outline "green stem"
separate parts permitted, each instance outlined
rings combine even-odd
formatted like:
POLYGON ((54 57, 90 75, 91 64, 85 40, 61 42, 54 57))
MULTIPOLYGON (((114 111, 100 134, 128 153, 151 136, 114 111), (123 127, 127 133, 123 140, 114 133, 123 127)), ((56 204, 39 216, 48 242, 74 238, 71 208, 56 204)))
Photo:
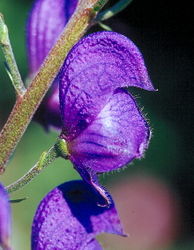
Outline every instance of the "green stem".
POLYGON ((20 75, 15 59, 12 49, 10 41, 9 36, 8 30, 6 25, 4 22, 2 14, 0 12, 0 45, 2 49, 5 58, 6 64, 7 68, 8 67, 7 71, 18 96, 23 96, 26 90, 23 82, 20 75))
POLYGON ((23 176, 19 179, 13 183, 6 187, 6 189, 8 192, 12 192, 16 191, 20 189, 26 185, 30 182, 38 175, 42 172, 42 170, 49 166, 49 164, 53 162, 55 159, 59 157, 68 158, 68 151, 66 142, 64 139, 58 138, 56 144, 50 148, 47 152, 43 152, 38 162, 23 176))
POLYGON ((133 0, 121 0, 119 1, 114 5, 110 8, 98 14, 95 21, 97 22, 106 20, 112 17, 120 12, 126 8, 133 0))
POLYGON ((45 60, 38 74, 33 80, 31 84, 25 93, 22 98, 18 98, 14 107, 5 125, 0 134, 0 173, 3 173, 5 169, 5 166, 13 152, 17 144, 20 140, 27 127, 39 105, 63 63, 66 56, 69 51, 78 40, 84 35, 87 30, 92 24, 92 22, 96 16, 96 7, 99 11, 107 1, 97 0, 80 0, 77 8, 55 45, 45 60))
POLYGON ((58 151, 55 146, 54 146, 50 148, 48 152, 43 152, 38 162, 23 176, 15 182, 6 187, 6 188, 8 192, 12 192, 16 191, 20 189, 33 180, 37 175, 41 173, 43 169, 44 169, 51 163, 59 156, 58 151))

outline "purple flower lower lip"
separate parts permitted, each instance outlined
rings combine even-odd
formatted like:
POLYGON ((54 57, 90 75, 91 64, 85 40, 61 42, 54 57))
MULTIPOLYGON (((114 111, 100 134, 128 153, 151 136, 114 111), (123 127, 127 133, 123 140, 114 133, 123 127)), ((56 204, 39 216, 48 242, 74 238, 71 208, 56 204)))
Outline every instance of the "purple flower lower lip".
POLYGON ((8 196, 3 186, 0 183, 0 246, 4 247, 5 249, 9 249, 10 234, 11 230, 10 228, 11 222, 10 215, 11 217, 9 201, 8 196))
POLYGON ((140 113, 133 98, 125 91, 119 88, 116 93, 112 95, 107 104, 93 122, 75 139, 69 142, 69 145, 71 154, 70 158, 76 165, 89 166, 93 169, 92 170, 99 173, 113 170, 123 166, 134 159, 142 156, 143 152, 147 146, 150 132, 147 124, 140 113))
POLYGON ((63 127, 61 137, 67 141, 69 152, 69 158, 73 163, 75 168, 80 174, 85 181, 94 186, 99 193, 104 197, 107 203, 110 203, 103 188, 98 184, 97 177, 97 173, 102 173, 117 169, 129 163, 136 158, 141 158, 148 145, 150 137, 150 131, 148 125, 137 106, 134 99, 123 87, 136 87, 151 91, 154 90, 150 80, 141 54, 136 46, 127 38, 115 32, 98 32, 90 35, 84 38, 73 47, 66 59, 59 75, 60 83, 60 103, 63 127))
POLYGON ((101 197, 97 196, 94 189, 89 185, 81 181, 70 181, 72 182, 65 183, 59 186, 48 193, 41 202, 36 212, 33 223, 32 230, 32 250, 62 249, 72 250, 73 249, 89 249, 102 249, 98 242, 95 240, 95 236, 103 232, 122 235, 124 236, 117 213, 113 203, 109 208, 104 208, 97 206, 97 202, 101 200, 101 197))

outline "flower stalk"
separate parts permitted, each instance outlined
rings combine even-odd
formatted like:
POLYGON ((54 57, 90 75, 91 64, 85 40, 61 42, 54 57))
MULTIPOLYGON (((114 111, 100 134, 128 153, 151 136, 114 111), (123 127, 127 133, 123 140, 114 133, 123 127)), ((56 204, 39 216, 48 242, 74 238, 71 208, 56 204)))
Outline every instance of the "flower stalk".
POLYGON ((66 151, 66 155, 67 153, 66 145, 64 141, 65 140, 62 140, 58 139, 55 145, 50 148, 47 152, 43 152, 38 162, 23 176, 15 182, 6 187, 7 192, 12 192, 16 191, 20 189, 30 182, 38 175, 42 172, 42 170, 49 166, 50 162, 51 163, 62 154, 63 154, 63 158, 66 151))
POLYGON ((53 48, 50 52, 48 56, 45 60, 40 70, 33 80, 29 87, 25 93, 21 98, 18 98, 8 119, 5 125, 0 134, 0 173, 3 173, 6 165, 16 146, 26 129, 39 105, 57 74, 66 56, 69 51, 78 40, 84 35, 87 30, 91 25, 98 12, 103 6, 107 1, 95 0, 81 0, 75 12, 70 20, 53 48))
POLYGON ((17 66, 15 58, 13 52, 9 37, 8 29, 4 21, 3 16, 0 12, 0 45, 5 58, 6 68, 8 74, 14 87, 18 97, 22 97, 24 94, 26 90, 20 74, 17 66))

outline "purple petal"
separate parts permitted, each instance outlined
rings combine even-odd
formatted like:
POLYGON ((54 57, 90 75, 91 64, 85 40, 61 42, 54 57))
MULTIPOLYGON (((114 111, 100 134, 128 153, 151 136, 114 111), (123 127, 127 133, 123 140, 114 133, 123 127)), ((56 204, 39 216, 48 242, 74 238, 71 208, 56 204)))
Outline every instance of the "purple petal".
MULTIPOLYGON (((35 3, 30 15, 27 26, 28 55, 29 65, 30 71, 29 78, 31 78, 35 75, 49 51, 51 49, 70 17, 73 13, 76 7, 78 0, 37 0, 35 3)), ((49 92, 45 97, 42 102, 38 110, 35 115, 34 119, 44 126, 47 131, 51 127, 57 129, 61 129, 61 118, 59 106, 59 95, 58 82, 59 81, 55 80, 49 92)))
POLYGON ((9 249, 9 245, 11 226, 10 210, 9 199, 7 193, 1 184, 0 185, 0 246, 4 247, 5 249, 9 249))
POLYGON ((77 0, 54 0, 56 1, 50 0, 37 0, 35 3, 30 15, 27 26, 28 55, 30 68, 30 72, 32 75, 36 73, 45 58, 57 39, 59 35, 62 31, 65 25, 74 11, 77 4, 77 0))
POLYGON ((68 143, 71 161, 74 163, 75 167, 90 169, 94 172, 107 172, 121 167, 130 162, 135 158, 140 158, 143 154, 148 145, 150 134, 148 124, 142 116, 134 100, 131 95, 122 89, 118 89, 110 99, 106 105, 93 122, 76 138, 72 141, 68 143))
POLYGON ((95 171, 94 171, 90 168, 86 166, 79 164, 81 165, 76 164, 78 165, 74 165, 74 167, 78 172, 84 181, 90 185, 95 191, 99 195, 101 196, 101 200, 103 200, 98 203, 98 206, 105 207, 109 207, 112 203, 112 199, 109 194, 105 189, 105 188, 100 185, 98 181, 98 177, 95 171))
POLYGON ((36 113, 34 119, 40 123, 47 131, 51 128, 53 128, 56 130, 61 130, 62 124, 61 119, 61 115, 59 107, 59 95, 58 80, 56 79, 53 83, 51 88, 43 100, 36 113))
POLYGON ((41 201, 34 218, 32 229, 32 250, 65 249, 69 250, 74 249, 97 249, 101 249, 96 241, 92 242, 95 236, 104 232, 122 235, 123 234, 117 212, 112 202, 110 208, 100 207, 96 204, 101 201, 101 197, 97 195, 93 189, 88 184, 81 181, 73 181, 63 184, 54 189, 46 195, 46 197, 41 201))
POLYGON ((142 55, 132 41, 120 34, 113 32, 98 32, 90 35, 84 38, 74 46, 68 55, 60 73, 60 102, 64 129, 63 134, 67 140, 71 140, 80 134, 95 118, 106 104, 106 103, 116 89, 120 87, 131 86, 142 88, 146 90, 154 90, 149 78, 143 59, 142 55))

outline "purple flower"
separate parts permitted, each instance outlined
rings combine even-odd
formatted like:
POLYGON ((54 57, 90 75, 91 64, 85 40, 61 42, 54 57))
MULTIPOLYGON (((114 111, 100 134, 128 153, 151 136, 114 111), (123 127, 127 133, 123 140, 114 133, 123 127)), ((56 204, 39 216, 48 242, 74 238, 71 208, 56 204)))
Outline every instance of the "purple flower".
POLYGON ((3 249, 9 249, 10 233, 11 230, 10 229, 11 222, 10 215, 10 208, 9 201, 7 193, 2 185, 0 183, 0 248, 2 245, 3 249))
POLYGON ((79 172, 83 179, 95 187, 104 197, 108 203, 108 198, 105 191, 97 182, 97 173, 102 173, 117 169, 129 163, 136 158, 141 158, 148 145, 150 137, 150 132, 149 127, 142 115, 133 97, 123 87, 136 87, 151 91, 155 90, 151 83, 141 54, 132 41, 120 34, 113 32, 100 32, 92 34, 78 42, 71 50, 66 59, 59 75, 60 81, 60 103, 63 127, 61 137, 67 141, 68 151, 68 158, 73 162, 75 169, 79 172))
POLYGON ((120 223, 120 221, 115 208, 113 202, 109 208, 105 207, 100 207, 96 204, 101 202, 101 196, 97 195, 90 185, 82 181, 70 181, 55 188, 47 194, 41 202, 37 210, 33 221, 32 232, 32 250, 47 250, 51 249, 60 250, 74 250, 72 249, 81 250, 98 250, 102 249, 98 242, 95 240, 95 236, 104 232, 109 233, 118 234, 124 236, 120 223))
MULTIPOLYGON (((135 45, 127 38, 119 34, 112 32, 102 32, 90 35, 76 44, 67 57, 60 73, 54 82, 48 94, 44 99, 35 117, 40 122, 44 125, 47 129, 51 127, 62 128, 61 138, 66 140, 68 148, 68 157, 73 163, 75 168, 80 174, 84 180, 92 185, 102 194, 108 204, 108 198, 103 188, 98 184, 97 177, 97 173, 102 173, 117 169, 129 163, 136 158, 141 158, 148 145, 150 137, 150 132, 149 127, 138 108, 134 99, 127 91, 124 87, 137 87, 151 91, 154 89, 151 83, 141 54, 135 45), (62 124, 61 121, 59 108, 58 85, 59 77, 60 79, 60 102, 62 118, 62 124)), ((35 74, 73 12, 77 4, 77 0, 71 1, 59 0, 55 1, 49 0, 38 0, 35 4, 30 16, 28 23, 28 51, 31 76, 35 74)))
MULTIPOLYGON (((29 66, 29 78, 33 78, 39 69, 43 61, 54 44, 74 11, 78 1, 76 0, 37 0, 34 5, 30 14, 27 25, 27 43, 29 66)), ((58 87, 58 82, 59 81, 55 80, 49 92, 44 99, 37 112, 34 118, 43 125, 47 129, 51 127, 61 128, 61 122, 59 106, 58 87)))

